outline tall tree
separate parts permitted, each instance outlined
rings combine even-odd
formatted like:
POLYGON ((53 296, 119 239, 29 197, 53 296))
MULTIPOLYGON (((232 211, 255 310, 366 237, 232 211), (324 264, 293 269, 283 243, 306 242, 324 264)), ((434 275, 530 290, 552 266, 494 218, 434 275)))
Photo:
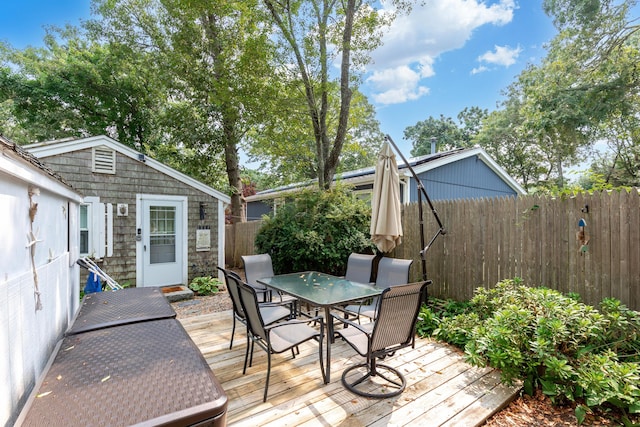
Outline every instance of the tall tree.
MULTIPOLYGON (((309 117, 306 113, 304 97, 298 89, 295 82, 290 82, 284 78, 273 83, 279 87, 279 96, 272 100, 273 104, 270 109, 275 112, 258 127, 251 131, 245 139, 245 147, 250 159, 260 163, 260 170, 268 174, 270 187, 274 187, 317 178, 318 174, 314 139, 309 117)), ((337 172, 352 170, 373 165, 378 151, 385 137, 380 130, 373 107, 361 92, 354 90, 348 123, 348 128, 337 172)), ((340 106, 336 96, 330 96, 327 125, 331 132, 335 131, 340 106)), ((330 83, 332 95, 336 94, 339 89, 335 83, 330 83)))
POLYGON ((604 123, 600 134, 606 142, 610 152, 599 156, 592 164, 590 169, 603 178, 605 183, 610 184, 616 187, 623 186, 640 186, 640 111, 635 113, 611 118, 604 123))
POLYGON ((265 111, 260 100, 270 92, 269 79, 274 75, 270 66, 271 51, 268 31, 256 1, 200 0, 125 0, 117 2, 106 0, 95 0, 104 19, 103 32, 113 39, 124 39, 143 50, 157 51, 169 78, 166 82, 171 94, 170 110, 178 120, 174 123, 181 137, 170 145, 184 144, 196 152, 210 157, 223 152, 231 195, 231 215, 234 220, 240 220, 242 186, 238 150, 239 143, 250 128, 261 121, 265 111), (184 126, 184 117, 189 119, 190 126, 184 126))
POLYGON ((547 162, 547 158, 538 145, 538 141, 524 125, 524 119, 522 115, 521 98, 517 93, 517 85, 511 85, 508 89, 509 95, 498 110, 492 112, 483 120, 481 130, 473 137, 472 142, 479 145, 528 191, 532 190, 549 180, 554 168, 547 162))
POLYGON ((416 125, 407 127, 404 131, 404 138, 412 141, 412 145, 411 156, 417 156, 431 154, 431 141, 435 142, 437 151, 449 150, 460 146, 462 138, 462 133, 457 123, 452 118, 442 115, 437 119, 431 116, 427 119, 416 123, 416 125))
POLYGON ((638 45, 635 35, 640 27, 628 19, 628 13, 635 1, 616 2, 611 0, 545 0, 544 9, 551 15, 560 32, 550 45, 548 55, 538 67, 531 66, 520 75, 519 80, 524 98, 524 113, 529 129, 537 135, 540 144, 555 160, 560 187, 564 184, 563 175, 563 164, 570 164, 576 161, 581 150, 597 139, 600 124, 617 115, 629 114, 640 86, 638 45))
POLYGON ((489 113, 487 109, 482 109, 476 106, 471 107, 467 107, 457 115, 458 120, 460 124, 461 141, 460 142, 460 146, 465 147, 469 147, 473 146, 475 137, 479 134, 482 129, 484 120, 488 117, 489 113))
MULTIPOLYGON (((380 31, 391 16, 378 13, 373 6, 377 2, 370 0, 295 0, 284 2, 273 0, 263 0, 278 31, 284 55, 283 70, 290 69, 289 64, 295 64, 295 79, 302 83, 308 114, 313 131, 319 188, 329 188, 338 164, 348 130, 348 121, 355 82, 354 69, 363 65, 368 61, 367 53, 380 44, 380 31), (331 91, 330 86, 330 68, 334 61, 340 64, 339 83, 339 110, 335 130, 331 130, 327 120, 329 112, 331 91)), ((407 7, 410 2, 403 0, 393 0, 399 8, 407 7)))
POLYGON ((117 43, 103 44, 87 38, 86 34, 78 28, 68 27, 64 29, 51 28, 47 31, 44 47, 19 50, 6 46, 0 50, 0 62, 3 70, 0 74, 0 99, 10 111, 13 131, 21 130, 15 137, 17 141, 24 143, 72 136, 79 137, 100 134, 106 134, 129 146, 144 150, 149 147, 157 126, 155 119, 166 98, 159 88, 157 76, 158 72, 144 52, 133 54, 127 47, 117 43))

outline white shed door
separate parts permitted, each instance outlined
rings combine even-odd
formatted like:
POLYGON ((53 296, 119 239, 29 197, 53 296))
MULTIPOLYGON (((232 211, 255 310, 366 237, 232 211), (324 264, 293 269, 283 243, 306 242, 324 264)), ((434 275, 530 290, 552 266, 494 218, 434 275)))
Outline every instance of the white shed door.
POLYGON ((166 200, 153 200, 143 199, 142 207, 143 217, 143 226, 141 231, 142 241, 143 277, 142 286, 160 286, 182 284, 185 270, 185 257, 187 240, 184 231, 184 212, 186 205, 186 201, 166 200))

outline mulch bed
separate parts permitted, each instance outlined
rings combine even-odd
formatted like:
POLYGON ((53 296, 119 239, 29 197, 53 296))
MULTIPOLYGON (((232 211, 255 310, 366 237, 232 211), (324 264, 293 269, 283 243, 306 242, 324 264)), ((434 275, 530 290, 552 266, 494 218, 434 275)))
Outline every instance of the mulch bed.
MULTIPOLYGON (((486 422, 485 426, 490 427, 537 427, 578 426, 574 411, 574 407, 569 405, 559 406, 552 404, 549 398, 539 391, 533 396, 523 395, 513 400, 509 405, 486 422)), ((601 412, 588 414, 582 426, 623 426, 622 415, 619 411, 614 410, 607 413, 601 412)), ((640 423, 640 417, 634 416, 630 421, 640 423)))

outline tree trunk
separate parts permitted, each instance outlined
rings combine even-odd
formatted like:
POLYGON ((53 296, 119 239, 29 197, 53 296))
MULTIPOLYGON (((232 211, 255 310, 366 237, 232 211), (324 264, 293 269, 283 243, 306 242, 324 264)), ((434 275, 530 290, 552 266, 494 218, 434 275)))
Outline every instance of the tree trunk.
POLYGON ((231 199, 231 223, 241 222, 242 215, 241 196, 242 188, 239 165, 239 158, 237 148, 235 142, 228 141, 225 145, 225 162, 229 185, 232 190, 231 199))

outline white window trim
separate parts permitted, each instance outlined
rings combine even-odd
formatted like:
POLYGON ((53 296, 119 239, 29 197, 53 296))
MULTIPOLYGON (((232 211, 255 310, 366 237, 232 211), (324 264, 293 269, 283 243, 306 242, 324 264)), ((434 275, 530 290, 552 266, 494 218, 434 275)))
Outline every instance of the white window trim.
MULTIPOLYGON (((87 224, 89 236, 88 237, 88 254, 81 253, 80 256, 89 256, 98 259, 113 256, 113 205, 110 203, 105 204, 100 202, 100 197, 89 196, 84 198, 82 205, 88 205, 88 212, 87 224)), ((79 224, 78 226, 78 233, 80 233, 79 224)))

